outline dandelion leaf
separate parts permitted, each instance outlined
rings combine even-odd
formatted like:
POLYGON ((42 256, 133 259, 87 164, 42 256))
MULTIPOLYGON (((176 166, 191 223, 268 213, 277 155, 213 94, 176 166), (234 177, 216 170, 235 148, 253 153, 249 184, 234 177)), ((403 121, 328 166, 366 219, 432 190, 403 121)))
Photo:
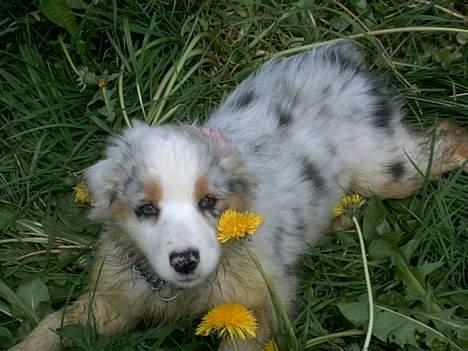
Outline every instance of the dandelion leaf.
POLYGON ((42 303, 48 303, 50 299, 49 292, 47 285, 39 278, 35 278, 35 279, 25 282, 18 286, 16 293, 19 298, 35 313, 37 313, 42 303))
POLYGON ((386 211, 382 202, 380 199, 374 196, 369 199, 364 217, 363 224, 363 237, 367 240, 373 237, 377 234, 382 234, 383 229, 385 224, 386 211))
POLYGON ((70 7, 65 0, 40 0, 40 8, 47 18, 59 26, 67 30, 70 35, 75 39, 78 38, 79 32, 79 27, 73 15, 70 7))
MULTIPOLYGON (((411 345, 419 348, 423 344, 430 346, 435 343, 448 344, 455 350, 462 350, 459 346, 439 331, 407 314, 393 310, 384 306, 375 305, 374 310, 374 326, 372 334, 383 342, 390 342, 398 345, 403 348, 407 345, 411 345)), ((341 303, 337 305, 343 316, 351 322, 356 327, 366 328, 368 319, 368 305, 366 301, 361 302, 341 303)), ((465 332, 461 327, 460 333, 465 332)))

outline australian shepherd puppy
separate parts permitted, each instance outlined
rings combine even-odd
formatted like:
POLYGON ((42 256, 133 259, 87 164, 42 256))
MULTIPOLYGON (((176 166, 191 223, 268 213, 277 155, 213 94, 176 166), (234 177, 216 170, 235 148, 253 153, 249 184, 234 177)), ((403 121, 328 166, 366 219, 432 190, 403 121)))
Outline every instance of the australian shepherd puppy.
MULTIPOLYGON (((314 244, 330 225, 333 207, 348 190, 365 195, 375 194, 383 198, 404 198, 414 193, 424 182, 423 172, 432 164, 430 172, 433 178, 462 165, 468 159, 468 129, 443 120, 433 131, 410 131, 401 124, 401 103, 388 93, 375 76, 366 70, 357 50, 350 43, 341 43, 309 51, 289 58, 270 61, 237 88, 203 126, 166 125, 152 128, 138 121, 111 141, 104 158, 87 170, 86 179, 95 200, 90 216, 106 225, 96 250, 96 258, 89 289, 71 305, 46 317, 14 350, 43 351, 59 350, 62 342, 54 331, 63 324, 86 323, 91 318, 99 333, 110 335, 132 330, 142 319, 161 323, 189 314, 200 314, 218 304, 239 302, 253 310, 258 321, 257 338, 238 342, 238 350, 259 350, 270 335, 275 319, 265 283, 237 241, 221 245, 217 239, 216 223, 226 208, 254 211, 265 216, 265 223, 251 241, 245 242, 259 259, 287 310, 294 312, 296 279, 294 266, 308 244, 314 244)), ((230 350, 233 344, 221 341, 219 350, 230 350)))

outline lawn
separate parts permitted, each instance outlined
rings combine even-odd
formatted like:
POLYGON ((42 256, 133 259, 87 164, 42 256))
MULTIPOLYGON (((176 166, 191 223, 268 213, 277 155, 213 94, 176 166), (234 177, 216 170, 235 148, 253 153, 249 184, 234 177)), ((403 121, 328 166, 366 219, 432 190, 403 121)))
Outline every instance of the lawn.
MULTIPOLYGON (((361 49, 370 68, 383 78, 403 98, 407 123, 417 129, 433 125, 437 119, 450 118, 468 126, 468 5, 463 1, 401 1, 332 0, 272 1, 250 0, 226 1, 180 0, 176 1, 58 0, 25 1, 1 0, 0 11, 0 349, 10 347, 33 328, 46 314, 75 298, 86 285, 94 245, 101 227, 86 218, 87 207, 73 200, 73 187, 85 169, 101 157, 106 140, 136 118, 152 124, 204 121, 231 89, 272 56, 284 56, 342 38, 352 38, 361 49)), ((468 177, 459 170, 425 186, 414 197, 400 201, 369 199, 358 215, 365 240, 376 317, 369 350, 468 350, 468 177)), ((359 240, 355 229, 328 235, 319 247, 310 248, 298 267, 301 277, 297 316, 292 320, 299 345, 314 350, 360 350, 367 326, 367 292, 359 240)), ((193 336, 198 319, 190 317, 167 325, 140 329, 128 334, 109 338, 97 335, 91 326, 71 328, 63 332, 74 342, 69 350, 216 350, 215 338, 193 336)))

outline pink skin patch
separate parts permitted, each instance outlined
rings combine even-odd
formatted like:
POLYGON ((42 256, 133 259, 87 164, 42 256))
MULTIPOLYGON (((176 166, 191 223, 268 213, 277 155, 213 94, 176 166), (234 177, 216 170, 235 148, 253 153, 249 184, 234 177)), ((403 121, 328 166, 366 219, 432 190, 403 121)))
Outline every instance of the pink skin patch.
POLYGON ((215 140, 217 144, 218 145, 223 148, 224 148, 228 147, 228 143, 222 134, 218 129, 201 127, 200 130, 202 133, 215 140))

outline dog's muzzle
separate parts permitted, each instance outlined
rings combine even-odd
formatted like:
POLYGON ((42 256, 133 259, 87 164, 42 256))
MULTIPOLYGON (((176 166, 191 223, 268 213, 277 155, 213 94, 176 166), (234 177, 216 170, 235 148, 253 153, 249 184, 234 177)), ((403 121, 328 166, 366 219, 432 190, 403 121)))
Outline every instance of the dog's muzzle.
POLYGON ((169 256, 170 265, 173 267, 176 272, 182 274, 186 275, 192 273, 197 267, 200 260, 200 255, 198 250, 194 249, 190 249, 180 252, 172 252, 169 256))

